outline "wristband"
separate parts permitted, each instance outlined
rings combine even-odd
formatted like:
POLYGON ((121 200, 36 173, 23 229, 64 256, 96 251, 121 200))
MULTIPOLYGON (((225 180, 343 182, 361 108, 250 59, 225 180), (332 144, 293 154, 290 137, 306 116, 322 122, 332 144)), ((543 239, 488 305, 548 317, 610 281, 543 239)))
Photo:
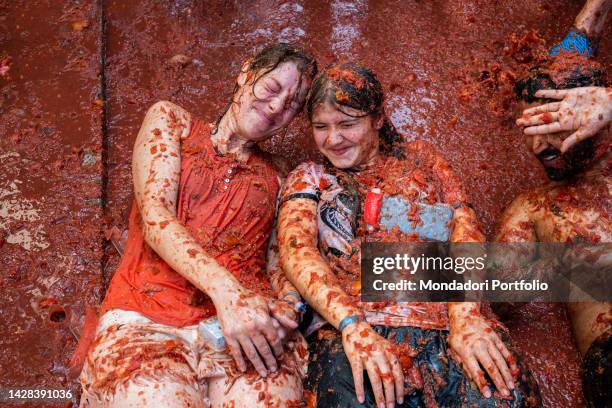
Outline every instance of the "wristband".
POLYGON ((289 297, 293 297, 300 302, 303 302, 303 299, 299 293, 293 291, 289 291, 284 295, 284 299, 285 298, 289 296, 289 297))
POLYGON ((557 56, 561 52, 574 53, 579 55, 583 55, 589 58, 595 54, 595 47, 590 42, 587 36, 575 29, 572 29, 561 42, 549 50, 548 54, 551 56, 557 56))
POLYGON ((305 302, 299 294, 295 292, 289 292, 283 297, 282 301, 289 304, 293 306, 295 311, 301 314, 303 314, 306 310, 306 306, 305 302), (292 297, 296 299, 296 301, 294 301, 286 299, 288 297, 292 297))
POLYGON ((361 321, 360 317, 357 315, 352 315, 342 319, 338 327, 338 329, 341 333, 347 327, 353 324, 361 321))

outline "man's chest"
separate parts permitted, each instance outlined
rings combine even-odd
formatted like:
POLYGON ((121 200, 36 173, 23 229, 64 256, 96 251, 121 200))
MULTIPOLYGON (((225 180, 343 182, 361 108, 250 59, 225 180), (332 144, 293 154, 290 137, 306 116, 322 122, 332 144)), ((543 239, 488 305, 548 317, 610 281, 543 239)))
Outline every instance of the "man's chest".
POLYGON ((544 197, 535 225, 538 237, 541 241, 554 242, 573 242, 577 241, 596 242, 612 242, 612 197, 610 180, 601 180, 591 183, 580 183, 551 189, 544 197))

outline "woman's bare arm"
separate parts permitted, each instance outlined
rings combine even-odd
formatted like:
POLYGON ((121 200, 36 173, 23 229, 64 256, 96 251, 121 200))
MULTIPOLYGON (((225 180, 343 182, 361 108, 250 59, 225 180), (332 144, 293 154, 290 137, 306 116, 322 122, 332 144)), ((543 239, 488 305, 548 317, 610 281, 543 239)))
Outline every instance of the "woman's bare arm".
POLYGON ((201 247, 177 217, 176 212, 181 166, 180 148, 182 140, 189 135, 191 124, 191 115, 178 106, 168 102, 158 102, 149 109, 137 137, 133 155, 133 175, 136 201, 142 217, 144 238, 154 251, 176 271, 209 296, 215 305, 231 354, 242 371, 248 369, 242 354, 242 350, 261 375, 266 377, 268 370, 275 371, 277 366, 272 350, 278 357, 282 352, 282 343, 270 313, 267 300, 242 286, 230 271, 223 267, 201 247))
POLYGON ((234 276, 204 251, 185 227, 177 218, 176 209, 180 179, 181 159, 180 153, 181 141, 189 135, 191 124, 191 115, 180 107, 169 102, 162 101, 155 104, 148 111, 138 134, 134 147, 132 169, 136 202, 142 218, 144 239, 158 255, 176 271, 209 296, 215 301, 226 289, 230 291, 237 282, 234 276))
POLYGON ((280 208, 278 220, 280 263, 288 278, 311 305, 331 324, 337 328, 344 317, 355 315, 363 315, 361 309, 355 305, 351 297, 346 294, 340 286, 332 270, 320 254, 317 246, 318 230, 316 219, 317 204, 310 199, 296 198, 285 202, 280 208))

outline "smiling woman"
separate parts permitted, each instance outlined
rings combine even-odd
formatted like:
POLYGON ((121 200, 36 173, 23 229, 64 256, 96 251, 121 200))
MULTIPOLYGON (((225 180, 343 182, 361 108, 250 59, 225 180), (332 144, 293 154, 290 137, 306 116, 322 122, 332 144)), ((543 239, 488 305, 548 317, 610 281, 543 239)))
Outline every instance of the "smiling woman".
MULTIPOLYGON (((132 163, 135 197, 130 220, 128 243, 121 263, 112 280, 101 309, 101 315, 93 343, 78 348, 89 353, 81 375, 83 407, 163 406, 167 407, 245 406, 291 405, 302 400, 301 380, 305 351, 303 338, 296 332, 298 313, 294 307, 296 291, 277 269, 266 270, 266 254, 273 227, 276 197, 279 187, 278 172, 270 158, 257 148, 256 142, 267 139, 288 125, 301 108, 316 68, 314 60, 302 50, 284 43, 265 49, 244 64, 237 80, 232 100, 216 124, 206 123, 170 102, 159 102, 149 109, 135 143, 132 163), (206 335, 217 332, 219 323, 225 340, 212 343, 206 335), (268 398, 260 398, 261 390, 268 390, 268 398)), ((274 247, 270 247, 268 257, 275 258, 274 247)))
MULTIPOLYGON (((533 381, 503 340, 504 330, 499 323, 484 316, 478 303, 439 303, 409 302, 369 303, 360 301, 360 242, 423 242, 429 238, 417 232, 404 233, 395 226, 386 232, 377 222, 364 221, 369 192, 410 202, 415 211, 397 214, 418 224, 423 222, 421 207, 444 206, 452 213, 451 221, 440 226, 452 242, 484 242, 484 236, 460 182, 446 161, 425 142, 404 143, 384 115, 382 86, 370 69, 352 64, 332 64, 315 79, 307 106, 316 145, 328 161, 324 166, 307 161, 291 172, 283 188, 278 219, 279 246, 282 266, 288 277, 325 321, 335 328, 309 337, 309 348, 314 357, 309 364, 307 386, 320 408, 341 406, 364 407, 422 406, 426 405, 453 406, 522 407, 538 406, 538 391, 533 381)), ((311 327, 312 331, 323 326, 319 324, 311 327)))

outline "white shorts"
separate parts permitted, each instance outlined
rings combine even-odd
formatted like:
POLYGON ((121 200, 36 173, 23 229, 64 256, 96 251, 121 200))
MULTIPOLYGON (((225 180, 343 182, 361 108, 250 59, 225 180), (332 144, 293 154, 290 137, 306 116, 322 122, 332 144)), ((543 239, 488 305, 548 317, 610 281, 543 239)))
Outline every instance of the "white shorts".
POLYGON ((110 310, 101 317, 80 378, 82 388, 81 407, 137 407, 150 406, 173 407, 211 407, 208 391, 209 382, 213 379, 220 379, 227 394, 238 379, 247 376, 248 384, 263 383, 259 386, 266 388, 267 382, 276 384, 279 376, 292 377, 292 384, 300 384, 306 373, 308 355, 306 341, 297 331, 286 344, 285 352, 279 363, 279 370, 265 378, 260 378, 252 365, 246 373, 240 372, 226 349, 214 350, 200 337, 197 325, 180 328, 156 323, 135 311, 110 310))

